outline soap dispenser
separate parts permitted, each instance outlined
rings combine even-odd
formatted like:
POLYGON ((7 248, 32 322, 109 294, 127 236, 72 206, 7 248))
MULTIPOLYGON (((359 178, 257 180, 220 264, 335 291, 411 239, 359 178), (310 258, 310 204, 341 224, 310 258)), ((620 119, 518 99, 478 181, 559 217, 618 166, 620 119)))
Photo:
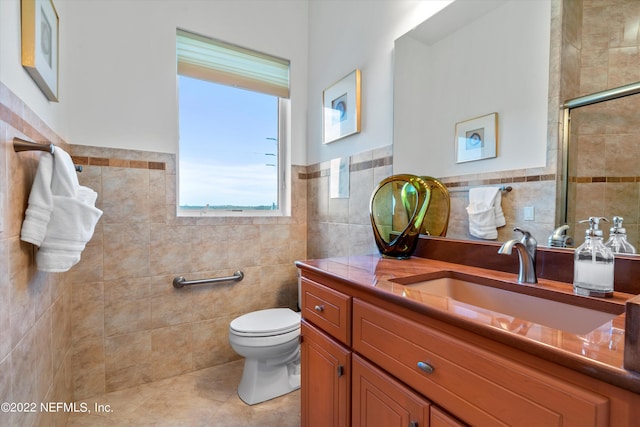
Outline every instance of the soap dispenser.
POLYGON ((605 246, 611 249, 614 254, 636 254, 636 249, 627 240, 626 230, 622 227, 623 217, 613 216, 613 222, 614 226, 610 230, 610 236, 608 240, 605 244, 605 246))
POLYGON ((585 242, 575 250, 574 261, 574 292, 579 295, 599 297, 612 297, 614 288, 614 255, 610 248, 605 247, 603 241, 602 232, 599 228, 599 224, 600 220, 607 221, 606 218, 591 217, 587 220, 580 221, 581 223, 588 222, 590 227, 586 231, 585 242))

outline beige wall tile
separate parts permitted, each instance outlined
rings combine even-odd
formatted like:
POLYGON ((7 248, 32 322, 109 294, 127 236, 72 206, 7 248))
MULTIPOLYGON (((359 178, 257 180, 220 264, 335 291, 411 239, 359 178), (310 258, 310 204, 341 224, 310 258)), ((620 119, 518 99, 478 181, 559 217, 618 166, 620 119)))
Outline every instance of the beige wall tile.
POLYGON ((60 369, 71 346, 72 339, 71 318, 71 292, 66 292, 55 300, 51 310, 52 336, 51 338, 52 342, 52 360, 54 372, 56 372, 60 369))
POLYGON ((73 396, 74 400, 84 399, 102 393, 106 392, 105 375, 105 349, 104 340, 101 336, 100 338, 90 338, 81 340, 74 342, 71 360, 73 384, 73 396))
POLYGON ((152 349, 151 331, 144 331, 123 335, 119 335, 105 338, 105 366, 106 392, 112 391, 145 383, 152 380, 152 363, 151 359, 152 349))
MULTIPOLYGON (((0 360, 4 359, 9 353, 12 347, 11 329, 10 324, 10 309, 11 301, 10 292, 11 288, 7 285, 2 285, 0 288, 0 360)), ((4 260, 8 259, 8 244, 7 240, 0 239, 0 259, 4 260)), ((4 262, 0 262, 0 277, 9 277, 8 268, 8 263, 4 262)))
MULTIPOLYGON (((12 373, 13 369, 10 355, 0 359, 0 402, 15 402, 12 391, 11 383, 12 381, 12 373)), ((0 413, 0 425, 7 426, 13 425, 13 414, 2 411, 0 413)))
POLYGON ((104 335, 107 337, 116 335, 149 330, 151 326, 151 298, 145 298, 143 299, 136 299, 120 300, 108 302, 104 305, 104 335))
POLYGON ((150 274, 150 224, 138 223, 126 223, 122 224, 104 224, 104 265, 103 267, 105 280, 114 280, 122 278, 139 277, 148 277, 150 274))
POLYGON ((103 183, 102 205, 104 209, 103 220, 106 223, 117 223, 128 222, 135 222, 148 223, 150 219, 150 195, 149 170, 145 169, 126 169, 122 168, 102 167, 103 183))
POLYGON ((174 376, 189 372, 193 370, 193 361, 192 328, 190 324, 175 326, 153 330, 151 335, 152 357, 152 376, 153 380, 157 380, 174 376))
POLYGON ((51 312, 49 311, 39 318, 34 327, 34 349, 36 361, 35 360, 36 395, 41 403, 43 401, 53 382, 53 378, 54 374, 53 370, 52 347, 52 319, 51 312))
POLYGON ((192 359, 194 368, 199 369, 239 359, 241 357, 235 353, 229 344, 228 335, 229 324, 234 317, 223 317, 217 319, 191 323, 192 333, 193 354, 192 359))
POLYGON ((97 282, 95 283, 79 283, 73 284, 72 301, 72 336, 74 341, 90 338, 102 337, 104 334, 104 293, 103 282, 97 282))
MULTIPOLYGON (((4 112, 0 121, 0 195, 3 201, 1 215, 5 223, 0 235, 0 395, 2 401, 15 402, 39 402, 44 400, 53 386, 56 377, 64 372, 63 358, 71 352, 70 318, 71 306, 70 301, 71 289, 68 285, 68 274, 48 274, 37 271, 35 260, 35 246, 20 241, 20 231, 32 184, 40 158, 49 154, 38 152, 15 153, 12 146, 14 137, 32 140, 52 139, 59 147, 65 144, 27 106, 0 82, 0 108, 4 112)), ((51 425, 51 419, 33 414, 0 414, 0 425, 51 425)))
MULTIPOLYGON (((164 292, 154 295, 151 299, 151 328, 160 328, 172 325, 188 323, 193 321, 192 289, 188 288, 176 289, 172 287, 164 292)), ((167 286, 170 286, 167 282, 167 286)))

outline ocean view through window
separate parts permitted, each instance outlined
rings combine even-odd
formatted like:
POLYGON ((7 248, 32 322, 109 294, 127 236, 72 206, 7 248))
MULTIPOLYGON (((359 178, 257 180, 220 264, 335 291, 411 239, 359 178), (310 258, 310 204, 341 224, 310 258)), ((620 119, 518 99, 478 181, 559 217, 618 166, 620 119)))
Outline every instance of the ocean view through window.
POLYGON ((284 139, 281 135, 286 127, 283 111, 288 105, 288 62, 275 58, 276 63, 272 68, 271 57, 231 45, 178 30, 177 37, 178 67, 179 146, 178 161, 178 216, 228 215, 285 215, 284 203, 287 189, 283 159, 286 147, 284 139), (286 70, 286 79, 283 88, 282 75, 286 70))

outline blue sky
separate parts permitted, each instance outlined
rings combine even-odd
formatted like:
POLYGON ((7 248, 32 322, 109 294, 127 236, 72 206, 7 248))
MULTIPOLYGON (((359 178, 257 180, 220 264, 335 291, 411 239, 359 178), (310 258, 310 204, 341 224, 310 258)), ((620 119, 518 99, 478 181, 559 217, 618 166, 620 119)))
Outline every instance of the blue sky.
POLYGON ((271 139, 277 137, 278 101, 277 97, 179 76, 180 112, 180 153, 179 157, 180 189, 180 205, 224 205, 228 204, 244 206, 261 205, 270 205, 277 202, 277 167, 266 165, 276 163, 277 142, 271 139))

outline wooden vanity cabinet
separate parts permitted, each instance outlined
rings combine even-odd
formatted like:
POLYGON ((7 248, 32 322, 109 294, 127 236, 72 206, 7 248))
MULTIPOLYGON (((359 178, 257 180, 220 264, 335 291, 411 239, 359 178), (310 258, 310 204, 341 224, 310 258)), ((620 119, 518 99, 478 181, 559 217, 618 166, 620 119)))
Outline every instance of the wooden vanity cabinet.
POLYGON ((303 271, 302 284, 302 426, 397 426, 438 427, 471 425, 494 426, 632 426, 640 419, 640 395, 577 372, 417 312, 315 272, 303 271))
POLYGON ((350 408, 350 399, 351 351, 338 343, 319 330, 303 320, 301 324, 301 425, 307 427, 345 427, 349 426, 350 408))
POLYGON ((423 324, 412 321, 362 301, 355 299, 353 303, 353 350, 367 358, 381 368, 471 425, 518 426, 606 426, 609 422, 609 400, 605 397, 547 375, 463 341, 423 324))
POLYGON ((301 334, 301 418, 303 427, 350 427, 351 387, 351 313, 351 297, 307 279, 301 278, 301 311, 302 315, 301 334))

